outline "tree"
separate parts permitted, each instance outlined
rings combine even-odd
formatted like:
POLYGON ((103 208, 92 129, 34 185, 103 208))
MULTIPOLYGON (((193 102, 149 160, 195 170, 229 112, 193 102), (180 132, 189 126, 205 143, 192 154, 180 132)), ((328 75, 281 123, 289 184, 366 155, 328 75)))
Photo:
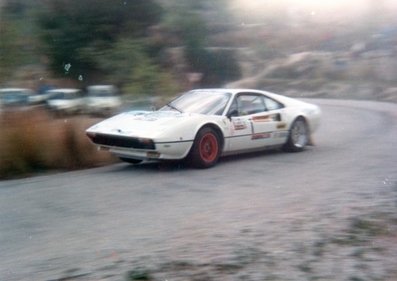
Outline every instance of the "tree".
POLYGON ((168 95, 175 92, 177 88, 171 76, 161 69, 148 54, 148 48, 143 41, 134 39, 124 38, 116 42, 108 49, 101 49, 93 47, 88 47, 81 50, 80 57, 84 57, 96 61, 98 71, 104 74, 107 80, 106 82, 116 84, 125 94, 138 95, 168 95))
POLYGON ((18 35, 11 22, 1 19, 0 22, 0 38, 1 36, 0 45, 0 82, 7 78, 12 72, 15 67, 19 64, 18 55, 18 46, 17 41, 18 35))
POLYGON ((201 86, 218 86, 225 82, 234 80, 240 77, 240 69, 233 51, 220 49, 216 51, 209 50, 208 45, 208 38, 211 33, 209 26, 213 20, 215 23, 219 16, 225 17, 225 10, 224 0, 211 1, 209 0, 188 0, 181 3, 180 1, 174 1, 168 12, 168 17, 166 20, 167 27, 175 33, 180 39, 185 48, 185 57, 191 72, 198 72, 203 74, 203 78, 201 82, 201 86))
POLYGON ((24 65, 35 63, 39 60, 38 47, 38 43, 34 35, 36 31, 34 16, 35 11, 34 6, 30 1, 15 0, 4 1, 3 7, 0 3, 0 82, 7 81, 18 68, 24 65))
POLYGON ((76 78, 82 75, 86 76, 90 73, 98 69, 98 65, 97 58, 86 51, 89 49, 98 55, 112 46, 120 38, 125 37, 138 38, 144 36, 148 27, 158 22, 160 19, 162 11, 159 5, 153 0, 125 0, 121 1, 95 0, 74 1, 64 0, 43 0, 44 8, 39 18, 40 25, 43 30, 42 34, 42 38, 45 43, 53 72, 60 74, 66 74, 76 78))

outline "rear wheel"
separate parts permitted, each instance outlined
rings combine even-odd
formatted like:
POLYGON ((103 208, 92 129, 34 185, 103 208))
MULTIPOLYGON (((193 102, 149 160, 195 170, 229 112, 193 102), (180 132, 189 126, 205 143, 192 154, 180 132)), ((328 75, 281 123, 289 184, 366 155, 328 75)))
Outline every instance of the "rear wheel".
POLYGON ((310 140, 309 128, 306 122, 303 118, 297 118, 293 123, 289 132, 289 136, 288 139, 283 148, 285 151, 294 152, 299 152, 303 150, 304 150, 305 146, 307 146, 310 140))
POLYGON ((131 164, 138 164, 142 162, 144 160, 138 159, 134 159, 130 158, 120 157, 119 159, 124 162, 131 164))
POLYGON ((208 127, 203 127, 198 133, 194 141, 192 148, 190 152, 189 159, 194 167, 199 168, 208 168, 214 166, 217 162, 219 158, 221 149, 220 144, 219 136, 213 129, 208 127))

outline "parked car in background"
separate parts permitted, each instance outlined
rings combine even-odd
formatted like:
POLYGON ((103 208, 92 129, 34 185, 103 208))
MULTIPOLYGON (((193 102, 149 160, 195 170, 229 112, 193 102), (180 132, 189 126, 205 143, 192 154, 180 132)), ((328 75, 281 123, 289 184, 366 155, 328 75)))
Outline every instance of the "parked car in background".
POLYGON ((93 85, 88 87, 87 86, 86 109, 86 113, 94 115, 102 115, 107 116, 116 113, 119 109, 122 103, 120 98, 118 94, 118 91, 116 87, 112 85, 93 85))
POLYGON ((31 97, 34 96, 34 91, 24 88, 2 88, 4 89, 0 89, 0 106, 3 107, 28 106, 31 102, 31 97))
POLYGON ((80 89, 66 88, 61 89, 55 89, 47 91, 44 93, 49 96, 46 102, 48 108, 58 114, 75 114, 79 113, 83 111, 85 102, 84 101, 83 93, 80 89))
POLYGON ((39 105, 46 104, 47 100, 51 97, 51 93, 48 91, 46 91, 46 92, 39 93, 41 92, 35 93, 29 97, 29 104, 34 105, 39 105))

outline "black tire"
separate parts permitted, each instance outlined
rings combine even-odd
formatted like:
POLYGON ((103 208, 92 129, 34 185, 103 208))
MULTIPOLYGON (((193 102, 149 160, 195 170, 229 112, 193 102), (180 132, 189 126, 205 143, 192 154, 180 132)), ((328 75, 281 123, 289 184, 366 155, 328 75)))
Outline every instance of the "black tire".
POLYGON ((188 158, 189 164, 196 168, 209 168, 213 166, 218 162, 220 155, 221 151, 220 138, 216 131, 209 127, 205 127, 200 130, 197 134, 190 152, 188 158))
POLYGON ((283 146, 283 150, 290 152, 298 152, 303 151, 310 141, 310 134, 309 129, 307 123, 304 119, 300 117, 294 121, 289 131, 289 135, 287 141, 283 146))
POLYGON ((138 164, 142 162, 144 160, 139 159, 135 159, 122 157, 119 157, 120 160, 127 163, 132 164, 138 164))

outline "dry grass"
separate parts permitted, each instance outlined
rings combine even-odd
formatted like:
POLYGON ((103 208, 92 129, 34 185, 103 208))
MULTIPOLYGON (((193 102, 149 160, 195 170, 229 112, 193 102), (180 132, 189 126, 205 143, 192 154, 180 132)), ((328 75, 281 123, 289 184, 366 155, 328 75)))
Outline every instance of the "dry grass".
POLYGON ((116 160, 105 152, 97 151, 96 147, 91 143, 85 135, 85 129, 98 121, 97 119, 88 118, 83 116, 54 119, 44 110, 40 109, 29 109, 27 110, 9 111, 3 112, 0 116, 0 179, 24 176, 40 171, 55 170, 69 170, 99 166, 114 162, 116 160))

